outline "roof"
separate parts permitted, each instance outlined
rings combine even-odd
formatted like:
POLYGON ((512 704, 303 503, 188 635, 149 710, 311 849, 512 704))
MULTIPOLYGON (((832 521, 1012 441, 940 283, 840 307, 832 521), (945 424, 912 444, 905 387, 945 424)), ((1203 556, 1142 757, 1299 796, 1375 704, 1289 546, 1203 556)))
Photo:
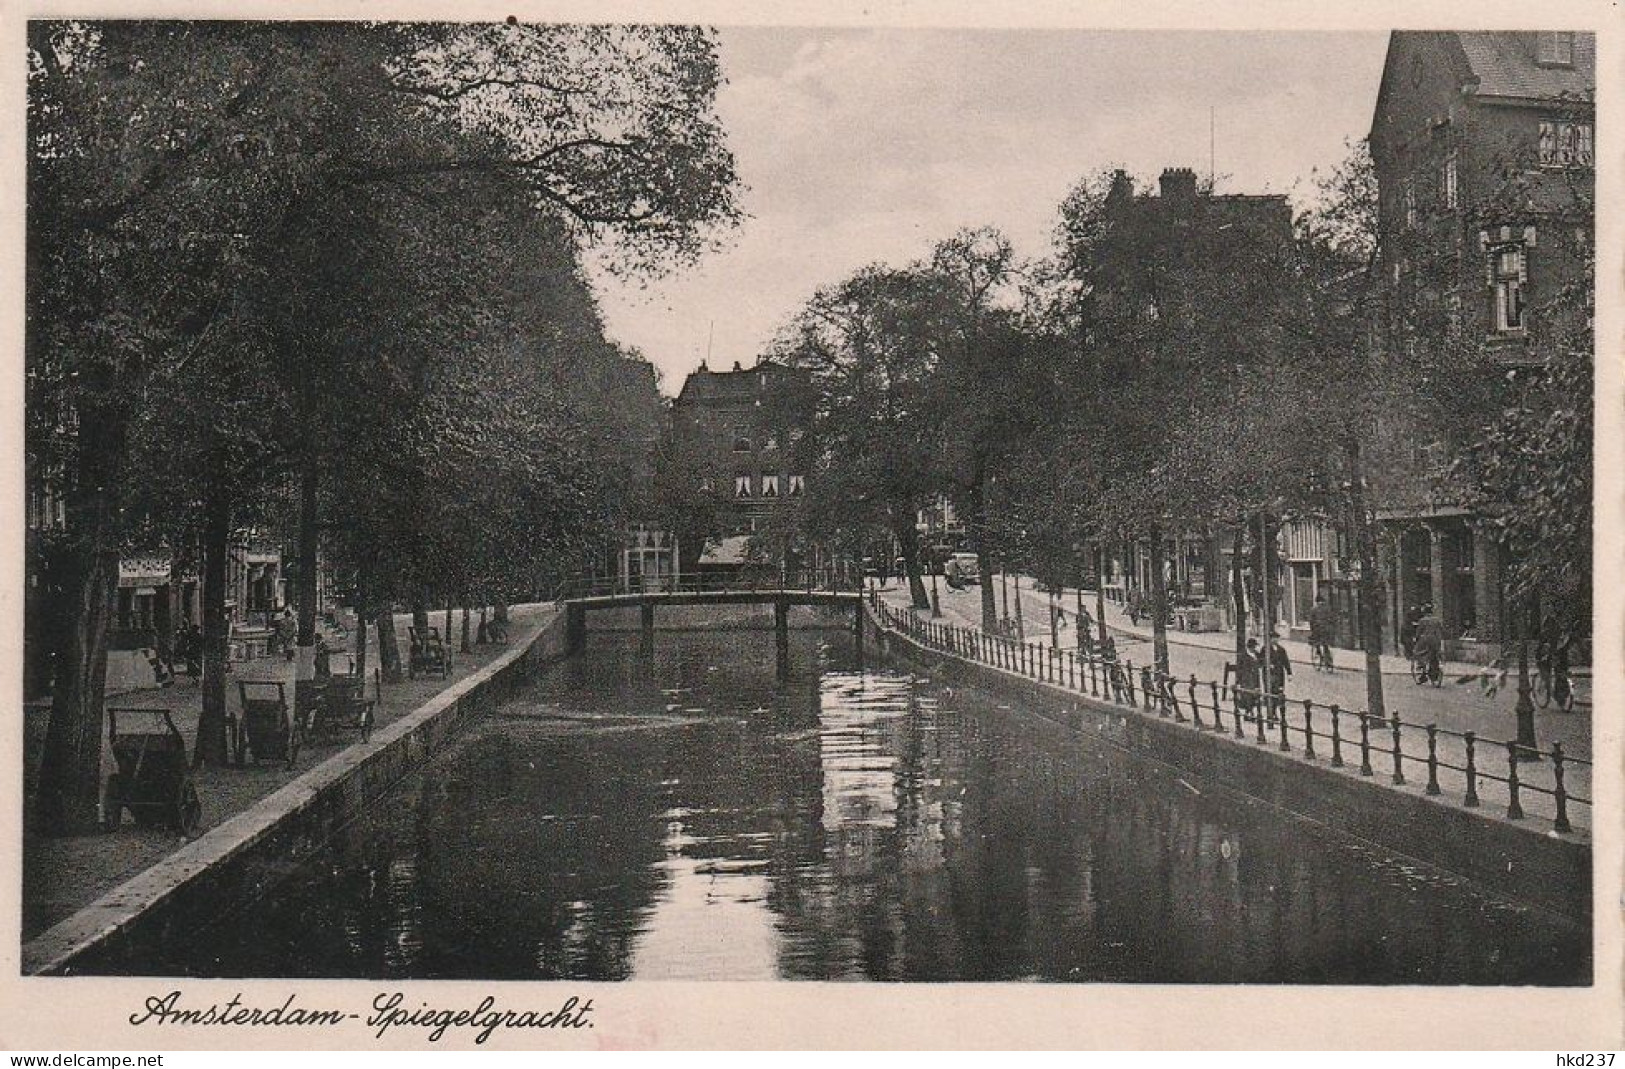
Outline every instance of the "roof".
POLYGON ((1535 60, 1536 34, 1531 32, 1460 32, 1453 35, 1466 60, 1478 96, 1529 99, 1589 98, 1594 92, 1596 80, 1595 35, 1588 33, 1574 33, 1573 66, 1542 65, 1535 60))
POLYGON ((762 388, 762 375, 777 379, 783 376, 798 373, 796 369, 769 359, 759 359, 754 366, 746 368, 736 361, 732 370, 713 371, 704 363, 687 376, 676 398, 681 404, 697 400, 723 398, 736 399, 750 399, 762 388))

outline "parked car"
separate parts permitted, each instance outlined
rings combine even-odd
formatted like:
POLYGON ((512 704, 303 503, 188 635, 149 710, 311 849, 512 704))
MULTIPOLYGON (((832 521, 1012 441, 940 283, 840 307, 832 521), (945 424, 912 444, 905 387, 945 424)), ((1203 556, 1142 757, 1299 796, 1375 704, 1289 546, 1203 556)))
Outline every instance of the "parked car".
POLYGON ((948 559, 945 570, 946 575, 963 583, 972 584, 980 582, 979 565, 976 553, 959 552, 954 554, 948 559))

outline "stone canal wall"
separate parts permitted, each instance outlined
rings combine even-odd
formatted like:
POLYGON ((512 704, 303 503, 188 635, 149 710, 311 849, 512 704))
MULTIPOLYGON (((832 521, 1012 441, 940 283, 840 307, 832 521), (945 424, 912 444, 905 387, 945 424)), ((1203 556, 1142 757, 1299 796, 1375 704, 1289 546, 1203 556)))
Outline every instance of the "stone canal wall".
POLYGON ((324 846, 335 832, 403 777, 440 752, 469 720, 511 695, 547 665, 565 656, 565 623, 560 613, 526 642, 449 687, 406 716, 376 731, 369 743, 349 746, 235 817, 227 821, 22 946, 22 972, 35 975, 71 975, 96 962, 114 958, 126 941, 186 940, 198 923, 235 903, 250 904, 281 875, 324 846))
POLYGON ((1229 735, 1195 731, 1193 727, 932 649, 885 625, 871 613, 869 618, 881 653, 924 666, 946 679, 957 680, 1019 701, 1021 709, 1076 730, 1103 734, 1127 748, 1179 768, 1208 787, 1238 791, 1309 820, 1455 874, 1496 893, 1588 924, 1592 914, 1592 851, 1588 843, 1551 835, 1539 828, 1433 800, 1360 775, 1354 768, 1337 769, 1229 735))

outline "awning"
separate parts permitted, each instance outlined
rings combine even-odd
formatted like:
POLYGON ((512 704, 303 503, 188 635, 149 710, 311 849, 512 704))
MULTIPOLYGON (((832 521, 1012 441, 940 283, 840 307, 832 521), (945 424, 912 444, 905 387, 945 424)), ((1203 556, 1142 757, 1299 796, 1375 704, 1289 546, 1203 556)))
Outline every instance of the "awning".
POLYGON ((746 556, 750 539, 748 535, 726 537, 719 540, 708 541, 698 564, 717 566, 739 566, 746 563, 746 556))

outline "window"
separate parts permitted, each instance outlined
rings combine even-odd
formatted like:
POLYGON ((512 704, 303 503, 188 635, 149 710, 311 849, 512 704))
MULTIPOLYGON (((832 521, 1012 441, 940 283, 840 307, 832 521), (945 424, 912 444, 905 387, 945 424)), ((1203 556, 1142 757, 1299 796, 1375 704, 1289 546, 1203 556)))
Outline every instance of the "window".
POLYGON ((1416 198, 1413 184, 1407 178, 1402 188, 1402 196, 1404 212, 1405 227, 1415 227, 1417 220, 1416 198))
POLYGON ((1508 246, 1491 250, 1492 281, 1494 300, 1494 326, 1498 333, 1521 333, 1524 328, 1524 288, 1526 281, 1524 250, 1519 246, 1508 246))
POLYGON ((713 493, 714 487, 713 481, 709 478, 702 478, 699 482, 698 488, 700 493, 705 494, 713 493))
POLYGON ((1574 32, 1542 32, 1537 35, 1537 63, 1546 66, 1555 66, 1572 67, 1574 60, 1574 50, 1575 36, 1574 32))
POLYGON ((1459 204, 1458 169, 1457 155, 1453 151, 1447 158, 1444 165, 1442 186, 1444 208, 1452 210, 1458 208, 1459 204))
POLYGON ((762 498, 777 498, 781 495, 779 493, 780 481, 779 476, 775 474, 771 474, 762 476, 762 498))
POLYGON ((742 499, 753 497, 752 476, 743 474, 735 476, 734 485, 735 497, 742 499))
POLYGON ((1446 312, 1448 333, 1453 337, 1460 335, 1462 324, 1462 302, 1459 294, 1451 293, 1446 300, 1446 312))
POLYGON ((1542 120, 1539 125, 1539 162, 1541 166, 1558 168, 1571 167, 1590 167, 1593 163, 1593 128, 1591 123, 1559 120, 1542 120))
POLYGON ((792 498, 797 498, 803 496, 804 492, 804 481, 802 476, 798 475, 790 475, 788 478, 788 496, 792 498))
POLYGON ((734 429, 733 452, 750 452, 752 447, 751 436, 748 428, 740 427, 734 429))

